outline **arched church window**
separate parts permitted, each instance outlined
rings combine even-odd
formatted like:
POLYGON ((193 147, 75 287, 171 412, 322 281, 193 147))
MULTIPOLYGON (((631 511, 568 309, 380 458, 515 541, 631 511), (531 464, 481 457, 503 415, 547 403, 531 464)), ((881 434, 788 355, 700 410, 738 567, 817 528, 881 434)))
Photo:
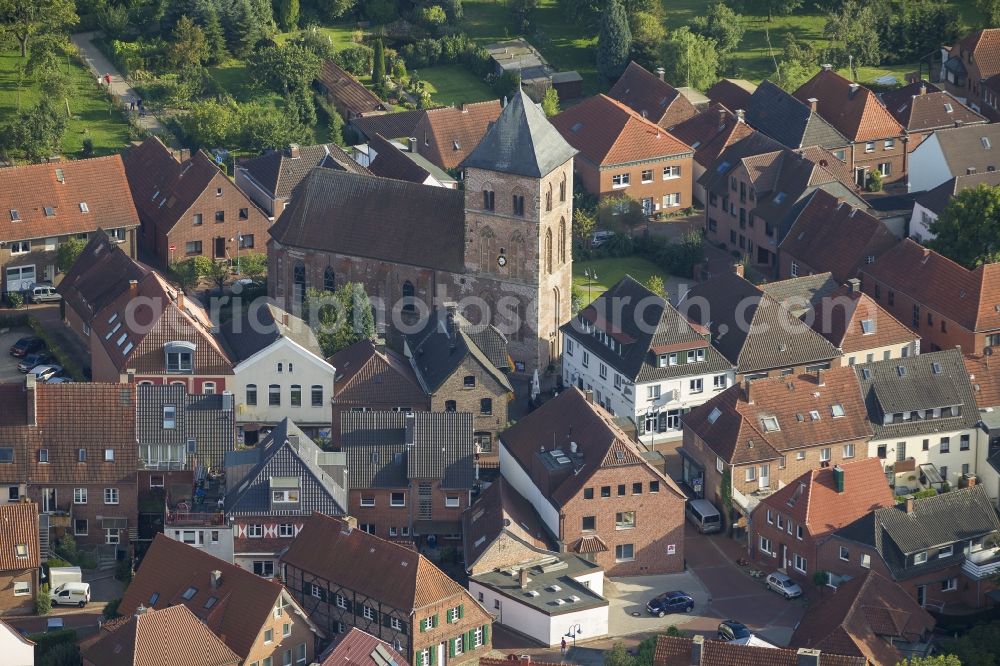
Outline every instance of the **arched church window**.
POLYGON ((559 224, 559 260, 560 264, 565 264, 567 255, 566 249, 567 247, 567 231, 565 218, 561 218, 559 224))
POLYGON ((565 202, 567 193, 567 186, 566 177, 564 173, 560 181, 559 192, 560 202, 565 202))
POLYGON ((545 208, 546 212, 552 211, 553 197, 553 193, 551 184, 549 184, 545 197, 545 208))
POLYGON ((306 270, 303 262, 297 261, 293 267, 293 291, 294 305, 301 306, 304 297, 306 281, 306 270))
POLYGON ((328 266, 324 272, 324 290, 331 292, 335 291, 336 287, 336 278, 333 268, 328 266))
POLYGON ((545 233, 544 246, 544 260, 546 273, 552 273, 553 269, 553 253, 552 242, 553 242, 551 229, 547 229, 545 233))

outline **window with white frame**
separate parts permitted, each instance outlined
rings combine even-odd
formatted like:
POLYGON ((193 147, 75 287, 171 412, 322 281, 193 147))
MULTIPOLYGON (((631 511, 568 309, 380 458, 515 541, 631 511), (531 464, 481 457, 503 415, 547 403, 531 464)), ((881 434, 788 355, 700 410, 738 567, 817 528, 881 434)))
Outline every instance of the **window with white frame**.
POLYGON ((456 607, 448 609, 447 614, 449 623, 454 623, 458 621, 461 616, 459 607, 456 607))
POLYGON ((116 488, 104 488, 104 503, 111 505, 119 503, 119 490, 116 488))
POLYGON ((745 467, 745 481, 750 482, 756 480, 756 467, 752 465, 745 467))
POLYGON ((375 507, 375 496, 362 496, 360 499, 360 506, 365 507, 375 507))
POLYGON ((848 547, 843 546, 839 546, 839 558, 844 561, 850 561, 850 556, 848 547))
POLYGON ((855 444, 850 443, 843 446, 843 458, 847 459, 855 457, 855 444))
POLYGON ((870 141, 865 143, 865 152, 867 153, 874 152, 875 148, 875 143, 874 141, 870 141))
POLYGON ((304 642, 297 647, 296 652, 296 666, 305 666, 307 659, 307 647, 304 642))
POLYGON ((829 462, 831 459, 831 447, 825 447, 820 450, 820 462, 829 462))
POLYGON ((713 390, 722 390, 726 388, 727 384, 727 377, 724 373, 720 375, 715 375, 713 378, 713 390))
POLYGON ((927 554, 924 550, 914 555, 914 564, 922 564, 927 562, 927 554))
POLYGON ((807 559, 797 554, 794 554, 794 568, 798 571, 802 573, 807 573, 807 559))
POLYGON ((317 598, 323 598, 323 593, 322 589, 318 586, 314 584, 310 584, 310 593, 312 597, 317 598))
POLYGON ((294 527, 292 524, 284 523, 278 525, 278 537, 294 537, 294 527))
POLYGON ((363 607, 363 615, 366 619, 374 621, 376 616, 375 611, 372 607, 365 605, 363 607))
POLYGON ((390 620, 390 626, 393 630, 400 631, 402 630, 402 622, 399 618, 391 617, 390 620))
POLYGON ((616 562, 634 561, 634 544, 620 544, 616 546, 616 555, 615 553, 616 562))
POLYGON ((655 384, 647 386, 647 398, 653 400, 659 399, 661 394, 661 388, 659 384, 655 384))
POLYGON ((689 380, 689 389, 691 393, 699 393, 703 392, 703 378, 697 378, 689 380))
POLYGON ((163 416, 162 421, 162 427, 165 429, 176 429, 176 405, 164 405, 162 411, 163 416))
POLYGON ((938 549, 937 558, 946 558, 952 556, 954 552, 954 548, 953 545, 949 545, 938 549))
POLYGON ((476 648, 481 647, 484 643, 484 631, 483 627, 478 627, 474 630, 473 643, 476 648))
POLYGON ((343 594, 337 593, 335 596, 335 603, 338 608, 342 609, 346 609, 346 599, 343 594))
POLYGON ((616 174, 612 176, 612 184, 613 188, 620 188, 627 187, 630 183, 630 176, 627 172, 623 174, 616 174))
POLYGON ((771 548, 771 542, 767 537, 759 536, 759 547, 760 551, 764 553, 769 555, 773 552, 771 548))
POLYGON ((646 183, 651 183, 653 179, 653 171, 650 169, 646 170, 642 170, 641 175, 641 182, 645 184, 646 183))
POLYGON ((664 180, 678 178, 681 176, 681 165, 670 165, 664 167, 663 170, 662 176, 664 180))
POLYGON ((453 652, 457 657, 463 654, 464 643, 464 639, 460 636, 453 639, 453 652))
POLYGON ((253 538, 263 538, 263 526, 260 524, 248 524, 247 527, 247 533, 248 537, 253 538))
POLYGON ((941 581, 941 591, 944 592, 954 591, 957 590, 957 577, 953 577, 948 579, 941 581))
POLYGON ((87 504, 87 488, 75 488, 74 491, 73 499, 74 504, 87 504))
POLYGON ((719 456, 717 456, 716 459, 716 468, 719 473, 723 473, 724 469, 724 463, 723 459, 719 456))
POLYGON ((675 207, 681 205, 681 193, 669 193, 664 195, 663 194, 662 203, 663 207, 675 207))
POLYGON ((445 499, 445 506, 449 508, 456 508, 460 506, 460 500, 459 496, 455 495, 447 495, 445 499))

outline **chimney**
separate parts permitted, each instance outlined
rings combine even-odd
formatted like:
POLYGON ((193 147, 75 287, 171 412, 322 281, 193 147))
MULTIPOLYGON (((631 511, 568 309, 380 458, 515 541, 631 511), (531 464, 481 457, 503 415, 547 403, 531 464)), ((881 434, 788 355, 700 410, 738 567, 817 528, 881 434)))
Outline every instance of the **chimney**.
POLYGON ((289 325, 289 313, 286 311, 282 311, 281 317, 281 321, 283 326, 288 327, 289 325))
POLYGON ((25 379, 26 407, 27 407, 26 415, 28 425, 37 425, 36 418, 36 377, 31 374, 26 374, 25 379))
POLYGON ((692 666, 698 666, 702 665, 704 645, 705 640, 703 635, 697 635, 692 637, 691 650, 691 660, 690 662, 692 666))
POLYGON ((818 367, 815 372, 815 378, 817 386, 825 386, 824 370, 818 367))
POLYGON ((741 109, 737 109, 736 111, 737 121, 740 123, 745 123, 745 110, 741 109))
POLYGON ((522 590, 526 589, 528 585, 529 580, 527 568, 521 568, 519 571, 519 585, 522 590))
POLYGON ((847 281, 847 284, 849 293, 860 293, 861 289, 861 283, 860 279, 856 278, 852 278, 847 281))
POLYGON ((743 278, 745 274, 745 267, 743 263, 734 263, 732 266, 732 271, 739 277, 743 278))
POLYGON ((342 524, 341 532, 346 535, 350 535, 353 530, 357 529, 357 518, 352 516, 344 516, 341 518, 342 524))
POLYGON ((856 83, 851 83, 849 86, 849 99, 853 99, 857 92, 860 87, 860 85, 856 83))
POLYGON ((299 144, 295 143, 289 143, 288 147, 289 158, 296 159, 300 158, 300 148, 299 144))
POLYGON ((807 648, 799 648, 797 652, 796 666, 819 666, 820 663, 821 651, 819 650, 807 648))
POLYGON ((749 404, 755 404, 751 395, 751 380, 744 378, 743 383, 743 394, 745 401, 749 404))
POLYGON ((807 102, 812 112, 817 112, 818 99, 814 97, 808 99, 807 102))
POLYGON ((417 137, 409 137, 407 141, 408 151, 411 153, 417 153, 417 137))
POLYGON ((659 67, 656 69, 656 73, 661 81, 664 81, 665 74, 665 70, 663 67, 659 67))
POLYGON ((835 491, 839 494, 843 493, 845 489, 845 474, 843 468, 839 465, 835 465, 833 468, 833 476, 835 491))
POLYGON ((177 307, 182 310, 184 309, 185 305, 185 295, 182 289, 177 292, 175 303, 177 307))
POLYGON ((405 416, 405 446, 415 446, 415 414, 412 412, 407 412, 405 416))
POLYGON ((136 298, 138 294, 138 280, 129 280, 129 298, 132 299, 136 298))
POLYGON ((908 514, 912 514, 914 511, 914 499, 911 494, 911 496, 907 496, 905 500, 905 512, 908 514))
POLYGON ((832 64, 822 64, 821 67, 823 71, 831 71, 832 69, 832 64))
POLYGON ((723 130, 726 127, 727 113, 726 109, 720 106, 719 111, 719 130, 723 130))
POLYGON ((221 570, 213 570, 210 574, 210 581, 212 589, 217 590, 221 583, 222 574, 221 570))
POLYGON ((921 82, 918 89, 918 95, 925 95, 927 91, 926 83, 922 82, 921 82))
POLYGON ((594 400, 593 390, 585 390, 584 393, 585 398, 588 403, 593 404, 594 400))
POLYGON ((140 604, 136 609, 134 613, 135 617, 138 617, 145 614, 147 611, 146 607, 142 604, 140 602, 140 604))

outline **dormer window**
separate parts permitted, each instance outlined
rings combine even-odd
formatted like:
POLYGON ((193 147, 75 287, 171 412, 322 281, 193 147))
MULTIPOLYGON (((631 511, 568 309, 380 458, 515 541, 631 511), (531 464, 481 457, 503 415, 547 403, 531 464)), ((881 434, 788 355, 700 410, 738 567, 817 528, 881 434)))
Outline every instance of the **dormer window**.
POLYGON ((299 490, 274 490, 272 493, 272 503, 299 503, 299 490))
POLYGON ((869 335, 875 332, 874 321, 871 319, 866 319, 861 321, 861 326, 863 335, 869 335))
POLYGON ((193 372, 193 358, 196 347, 194 344, 186 341, 174 341, 166 344, 164 348, 167 372, 178 373, 189 373, 193 372))
POLYGON ((703 362, 705 359, 705 350, 703 347, 702 349, 692 350, 687 351, 687 363, 699 362, 703 362))

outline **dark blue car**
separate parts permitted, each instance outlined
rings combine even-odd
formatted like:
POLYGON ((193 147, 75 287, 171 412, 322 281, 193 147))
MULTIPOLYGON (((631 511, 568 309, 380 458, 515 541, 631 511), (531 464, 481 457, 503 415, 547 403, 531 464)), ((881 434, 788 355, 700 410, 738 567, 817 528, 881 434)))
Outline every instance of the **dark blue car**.
POLYGON ((662 617, 669 613, 686 613, 693 609, 694 605, 694 601, 692 597, 683 591, 671 591, 662 594, 654 598, 647 603, 647 611, 652 615, 662 617))

